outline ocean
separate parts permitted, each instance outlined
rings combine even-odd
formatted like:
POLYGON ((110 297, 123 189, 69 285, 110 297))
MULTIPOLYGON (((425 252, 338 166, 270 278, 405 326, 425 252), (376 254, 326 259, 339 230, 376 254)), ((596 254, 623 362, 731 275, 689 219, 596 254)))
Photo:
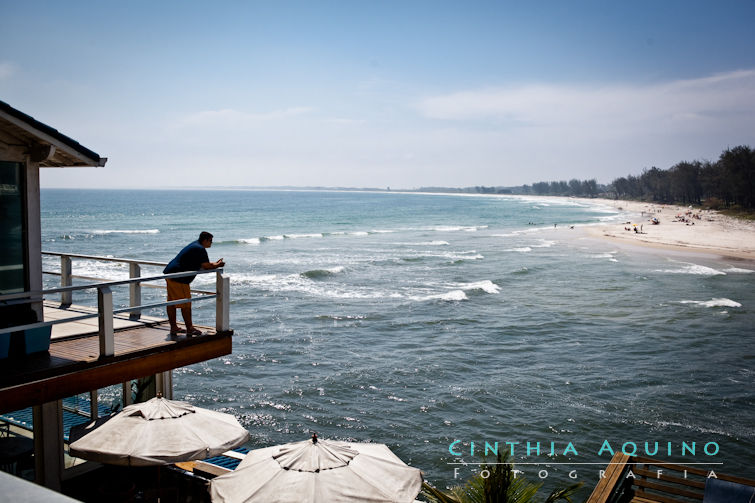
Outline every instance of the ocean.
MULTIPOLYGON (((224 258, 231 283, 231 325, 235 333, 233 354, 174 371, 174 398, 235 415, 251 434, 250 449, 306 439, 315 431, 321 438, 385 443, 406 462, 423 470, 426 480, 440 486, 462 483, 475 472, 486 447, 508 452, 526 477, 549 488, 577 480, 592 488, 613 451, 636 449, 666 460, 702 464, 717 471, 753 477, 755 438, 755 263, 740 260, 646 248, 629 248, 586 236, 585 226, 635 219, 614 208, 565 199, 374 192, 225 190, 42 190, 42 250, 166 262, 205 229, 215 236, 209 259, 224 258)), ((73 273, 115 279, 128 277, 128 269, 118 264, 76 260, 73 273)), ((214 326, 214 303, 204 302, 194 307, 195 323, 214 326)), ((213 289, 214 275, 198 276, 194 288, 213 289)), ((119 388, 102 390, 102 401, 119 400, 119 388)), ((163 291, 149 289, 143 301, 162 299, 163 291)), ((57 259, 45 257, 45 270, 57 269, 57 259)), ((93 303, 94 299, 78 294, 73 303, 93 303)), ((45 287, 56 287, 57 277, 45 276, 45 287)), ((125 305, 127 289, 115 301, 125 305)), ((144 266, 143 275, 162 271, 144 266)))

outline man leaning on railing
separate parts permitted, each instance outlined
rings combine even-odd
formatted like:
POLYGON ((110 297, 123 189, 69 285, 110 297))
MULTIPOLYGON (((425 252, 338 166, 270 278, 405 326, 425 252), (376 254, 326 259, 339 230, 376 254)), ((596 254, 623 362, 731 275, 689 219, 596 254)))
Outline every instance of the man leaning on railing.
MULTIPOLYGON (((225 262, 221 258, 215 262, 210 262, 206 249, 212 246, 213 235, 204 231, 199 234, 199 239, 189 244, 180 251, 174 259, 170 261, 162 272, 166 274, 205 269, 216 269, 224 266, 225 262)), ((194 327, 192 322, 191 301, 186 303, 167 306, 167 313, 170 325, 170 331, 171 337, 186 332, 188 336, 199 335, 203 333, 194 327), (177 324, 177 310, 180 306, 186 329, 181 329, 177 324)), ((190 284, 196 276, 188 276, 174 279, 166 279, 167 285, 167 301, 191 299, 190 284)))

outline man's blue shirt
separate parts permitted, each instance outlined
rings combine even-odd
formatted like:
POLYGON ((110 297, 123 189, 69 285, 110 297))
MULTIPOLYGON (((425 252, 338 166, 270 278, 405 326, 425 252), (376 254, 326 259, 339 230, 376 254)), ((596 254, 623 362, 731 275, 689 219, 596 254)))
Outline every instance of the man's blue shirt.
MULTIPOLYGON (((163 271, 166 274, 189 271, 198 271, 203 263, 209 262, 209 258, 206 250, 199 241, 194 241, 182 249, 173 260, 170 261, 163 271)), ((196 276, 186 276, 188 277, 175 278, 174 281, 187 284, 191 283, 196 276)))

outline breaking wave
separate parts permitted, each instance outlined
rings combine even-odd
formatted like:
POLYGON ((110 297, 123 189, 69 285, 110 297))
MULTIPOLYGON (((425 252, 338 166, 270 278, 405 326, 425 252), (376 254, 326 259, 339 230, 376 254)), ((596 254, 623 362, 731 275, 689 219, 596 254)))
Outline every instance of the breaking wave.
POLYGON ((496 284, 489 280, 483 280, 477 282, 467 283, 463 283, 456 285, 463 291, 481 290, 486 293, 492 294, 496 294, 500 293, 501 288, 496 284))
POLYGON ((722 271, 729 274, 733 273, 740 274, 747 274, 755 272, 755 271, 748 269, 739 268, 735 267, 731 267, 727 268, 722 271))
POLYGON ((725 298, 714 298, 708 301, 683 300, 678 303, 685 304, 691 304, 698 305, 706 307, 740 307, 743 305, 741 303, 725 298))
POLYGON ((683 263, 679 268, 673 269, 656 269, 655 272, 658 272, 674 274, 686 274, 710 276, 721 275, 726 275, 726 272, 720 271, 716 269, 709 267, 691 263, 683 263))
POLYGON ((434 300, 447 301, 455 302, 468 300, 467 296, 463 290, 453 290, 448 292, 426 296, 415 296, 411 297, 412 300, 423 301, 430 301, 434 300))

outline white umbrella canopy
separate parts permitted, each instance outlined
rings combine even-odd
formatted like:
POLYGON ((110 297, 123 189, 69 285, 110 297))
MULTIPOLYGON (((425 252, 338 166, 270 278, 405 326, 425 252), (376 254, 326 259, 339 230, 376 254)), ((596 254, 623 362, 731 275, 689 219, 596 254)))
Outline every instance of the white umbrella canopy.
POLYGON ((318 440, 316 435, 310 440, 251 451, 233 472, 217 477, 211 481, 210 490, 213 503, 242 503, 263 502, 267 503, 364 502, 413 502, 421 488, 422 478, 420 470, 406 465, 384 444, 358 443, 318 440))
POLYGON ((185 402, 168 400, 159 396, 146 402, 128 406, 101 425, 70 444, 70 455, 113 465, 137 466, 160 465, 206 458, 217 455, 241 445, 248 440, 249 434, 232 415, 195 407, 185 402))

